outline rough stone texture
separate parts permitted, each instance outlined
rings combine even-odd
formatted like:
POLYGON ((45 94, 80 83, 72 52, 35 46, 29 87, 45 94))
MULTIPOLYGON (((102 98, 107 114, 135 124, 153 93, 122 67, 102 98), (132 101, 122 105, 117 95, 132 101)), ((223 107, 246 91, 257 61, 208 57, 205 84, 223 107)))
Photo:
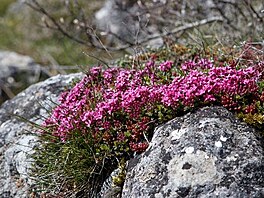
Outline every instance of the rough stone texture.
MULTIPOLYGON (((148 35, 157 33, 155 26, 149 26, 148 29, 143 29, 141 24, 147 23, 148 19, 144 16, 140 17, 140 24, 138 18, 135 20, 135 13, 139 12, 140 10, 137 3, 137 0, 107 0, 105 4, 95 15, 96 23, 100 29, 106 32, 111 32, 113 33, 123 40, 123 44, 139 42, 143 39, 145 39, 148 35)), ((163 41, 160 37, 159 39, 151 40, 146 44, 154 48, 163 46, 163 41)), ((108 34, 109 43, 115 42, 115 38, 108 34)), ((122 43, 119 39, 117 43, 122 43)))
POLYGON ((14 52, 4 51, 0 51, 0 103, 9 98, 23 89, 30 85, 45 79, 49 77, 48 71, 46 71, 31 58, 30 57, 21 55, 14 52))
POLYGON ((183 117, 179 117, 156 129, 150 146, 145 153, 134 159, 129 162, 127 176, 121 197, 127 198, 132 197, 142 198, 148 197, 152 198, 201 197, 210 197, 227 198, 225 197, 246 198, 250 197, 259 198, 264 197, 264 169, 263 146, 263 138, 257 135, 256 131, 252 128, 234 118, 232 114, 222 107, 206 107, 192 114, 188 114, 183 117))
POLYGON ((29 188, 32 182, 28 176, 28 171, 30 167, 30 163, 31 159, 29 158, 28 154, 32 153, 32 149, 37 142, 37 138, 34 134, 34 131, 30 125, 17 117, 14 114, 18 115, 30 121, 41 124, 43 117, 40 116, 47 116, 47 111, 44 109, 49 109, 55 104, 52 102, 57 102, 58 95, 62 92, 72 79, 76 78, 80 78, 83 74, 71 74, 69 75, 59 75, 51 78, 45 81, 31 86, 12 99, 3 104, 0 109, 0 198, 20 198, 29 197, 29 188))
POLYGON ((134 33, 135 35, 138 24, 133 23, 133 19, 130 15, 128 11, 128 9, 136 9, 132 7, 134 6, 136 1, 135 0, 131 1, 132 2, 126 0, 122 2, 121 0, 107 0, 105 4, 95 15, 98 26, 106 31, 109 31, 119 35, 120 37, 121 35, 124 40, 130 41, 128 42, 133 42, 133 35, 134 33), (127 33, 130 32, 130 34, 127 33))

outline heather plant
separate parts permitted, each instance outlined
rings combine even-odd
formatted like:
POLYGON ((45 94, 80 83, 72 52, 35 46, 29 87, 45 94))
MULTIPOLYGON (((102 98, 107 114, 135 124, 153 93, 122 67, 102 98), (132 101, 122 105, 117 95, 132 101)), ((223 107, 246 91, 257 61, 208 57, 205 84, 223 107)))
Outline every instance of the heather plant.
POLYGON ((118 162, 125 161, 146 150, 152 137, 154 128, 175 117, 197 109, 204 106, 220 105, 235 113, 250 124, 254 124, 263 129, 264 113, 264 76, 263 71, 264 63, 262 51, 247 44, 241 51, 232 50, 233 55, 218 55, 225 52, 206 49, 200 55, 194 50, 181 46, 168 49, 178 56, 167 59, 163 49, 157 53, 151 52, 146 55, 137 56, 137 61, 133 60, 121 61, 122 67, 112 67, 104 70, 101 66, 91 68, 82 80, 71 89, 63 93, 60 97, 60 103, 52 112, 51 116, 45 120, 40 136, 45 141, 41 149, 37 150, 36 161, 36 170, 41 176, 45 189, 52 188, 53 192, 70 191, 78 191, 83 193, 86 189, 91 193, 99 191, 103 180, 117 167, 118 162), (50 162, 45 164, 47 157, 50 162))

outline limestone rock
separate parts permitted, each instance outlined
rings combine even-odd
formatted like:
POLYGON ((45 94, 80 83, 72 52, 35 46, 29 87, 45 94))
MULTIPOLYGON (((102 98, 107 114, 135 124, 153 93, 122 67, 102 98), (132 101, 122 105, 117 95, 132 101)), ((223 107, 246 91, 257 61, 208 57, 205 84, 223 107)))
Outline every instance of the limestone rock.
POLYGON ((32 58, 18 54, 14 52, 4 51, 0 51, 0 104, 5 100, 12 97, 19 92, 30 85, 45 79, 49 77, 48 72, 44 70, 41 66, 34 62, 32 58))
MULTIPOLYGON (((112 36, 112 34, 108 34, 108 40, 109 44, 113 42, 124 45, 128 43, 134 43, 139 42, 139 43, 151 34, 155 34, 158 32, 154 26, 149 26, 146 29, 142 28, 143 24, 147 24, 148 19, 146 16, 140 15, 140 20, 135 16, 142 11, 139 7, 136 0, 107 0, 105 4, 99 11, 95 13, 95 21, 99 29, 106 33, 110 32, 122 39, 115 39, 115 36, 112 36)), ((163 44, 163 39, 159 38, 158 39, 150 40, 147 45, 154 48, 161 47, 163 44)))
POLYGON ((146 152, 129 162, 127 176, 121 197, 127 198, 132 197, 142 198, 148 197, 155 198, 198 197, 217 197, 221 198, 232 197, 253 197, 257 198, 264 197, 264 174, 263 137, 259 136, 255 130, 235 118, 232 114, 222 107, 206 107, 196 112, 187 114, 183 117, 177 118, 156 129, 152 140, 149 147, 146 152))
POLYGON ((58 96, 74 78, 80 78, 83 74, 72 74, 68 75, 60 75, 52 77, 45 81, 31 86, 10 100, 5 102, 0 109, 0 187, 0 198, 20 198, 29 197, 30 187, 34 182, 28 177, 28 171, 31 165, 31 160, 28 155, 32 153, 32 149, 37 143, 37 138, 34 134, 34 131, 27 122, 14 115, 18 115, 29 121, 41 124, 43 118, 48 116, 46 109, 50 109, 57 101, 58 96))

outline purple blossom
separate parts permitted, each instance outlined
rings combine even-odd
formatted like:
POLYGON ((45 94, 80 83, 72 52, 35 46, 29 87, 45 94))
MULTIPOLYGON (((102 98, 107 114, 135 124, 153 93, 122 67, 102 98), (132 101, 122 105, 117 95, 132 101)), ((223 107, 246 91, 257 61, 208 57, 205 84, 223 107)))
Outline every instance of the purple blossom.
POLYGON ((167 72, 172 68, 173 62, 171 61, 166 61, 162 63, 161 63, 159 67, 161 71, 166 72, 167 72))
POLYGON ((53 135, 60 137, 62 141, 66 141, 71 135, 71 131, 78 130, 82 132, 86 131, 95 136, 101 131, 105 138, 116 137, 118 142, 125 139, 124 133, 132 126, 131 133, 134 131, 129 143, 134 149, 138 148, 140 149, 145 148, 147 144, 140 142, 138 138, 144 135, 135 127, 139 127, 147 130, 148 124, 139 120, 143 117, 153 118, 151 116, 158 117, 157 108, 161 106, 165 109, 169 109, 174 110, 183 105, 187 107, 194 107, 197 102, 206 104, 217 102, 229 108, 234 107, 237 103, 231 100, 237 95, 242 96, 249 94, 256 93, 258 89, 258 83, 263 74, 261 69, 263 64, 256 67, 252 66, 245 68, 237 69, 230 66, 215 66, 212 61, 205 59, 198 59, 194 61, 188 61, 182 64, 180 70, 185 75, 172 75, 173 72, 178 72, 179 68, 173 67, 173 62, 167 61, 157 64, 152 60, 146 63, 145 67, 132 69, 111 68, 103 71, 101 67, 92 68, 89 74, 82 79, 75 87, 61 95, 60 100, 61 104, 54 109, 52 115, 43 123, 46 127, 50 126, 54 130, 53 135), (116 135, 110 134, 110 131, 116 131, 116 135), (134 143, 138 141, 139 145, 134 143))

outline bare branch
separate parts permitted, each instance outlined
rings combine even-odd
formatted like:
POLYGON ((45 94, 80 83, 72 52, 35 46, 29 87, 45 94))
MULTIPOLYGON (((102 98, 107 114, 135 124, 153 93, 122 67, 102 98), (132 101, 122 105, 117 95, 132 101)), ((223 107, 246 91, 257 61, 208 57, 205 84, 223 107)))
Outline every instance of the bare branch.
MULTIPOLYGON (((244 2, 247 6, 247 8, 251 10, 255 15, 260 22, 263 22, 263 19, 262 18, 254 8, 251 3, 245 0, 244 1, 244 2)), ((249 12, 251 13, 250 10, 249 12)), ((254 16, 253 17, 254 19, 254 16)))
MULTIPOLYGON (((223 22, 223 18, 221 17, 215 16, 217 17, 213 17, 206 19, 204 19, 200 21, 198 21, 191 23, 186 23, 185 25, 175 28, 174 29, 170 31, 166 31, 166 32, 162 34, 158 34, 146 37, 146 38, 140 41, 139 40, 139 44, 142 44, 150 41, 151 40, 152 40, 163 37, 171 35, 184 31, 191 29, 214 22, 223 22)), ((125 49, 133 46, 125 45, 118 48, 120 50, 125 49)))
MULTIPOLYGON (((261 30, 260 25, 263 20, 261 13, 256 9, 256 5, 247 0, 243 0, 242 3, 238 0, 213 0, 213 4, 201 6, 202 1, 180 0, 179 1, 169 0, 165 1, 141 0, 126 1, 118 0, 113 1, 112 10, 110 7, 109 19, 109 23, 99 29, 91 17, 87 15, 87 10, 81 4, 86 0, 66 0, 64 4, 68 10, 66 19, 62 22, 56 18, 56 14, 48 10, 44 5, 39 3, 38 0, 31 0, 25 3, 34 10, 40 13, 46 17, 48 21, 44 21, 46 27, 61 33, 65 37, 70 39, 85 46, 105 51, 112 60, 112 56, 110 52, 125 50, 129 48, 134 48, 149 44, 149 42, 160 38, 164 41, 164 37, 173 36, 176 40, 187 31, 191 30, 210 23, 222 23, 226 29, 222 32, 230 31, 230 29, 235 30, 236 35, 243 35, 239 32, 253 33, 250 29, 245 29, 243 25, 253 24, 261 30), (113 24, 113 29, 109 27, 113 24), (112 15, 111 11, 116 12, 112 15)), ((219 29, 223 26, 217 26, 219 29)))
MULTIPOLYGON (((217 17, 213 17, 206 19, 205 19, 191 23, 186 23, 185 25, 175 28, 174 29, 170 31, 166 31, 165 33, 161 34, 156 34, 151 36, 147 36, 145 39, 139 40, 137 44, 140 45, 156 39, 171 35, 184 31, 191 29, 196 28, 200 26, 215 22, 223 22, 223 18, 221 17, 215 16, 217 17)), ((113 47, 106 47, 107 50, 114 51, 119 51, 124 50, 128 48, 132 47, 136 44, 132 43, 128 43, 128 44, 123 45, 112 48, 113 47)), ((114 33, 110 32, 109 33, 114 35, 114 33)))
POLYGON ((111 68, 110 67, 107 62, 106 62, 103 60, 92 54, 86 53, 88 52, 83 52, 85 55, 93 58, 104 64, 107 68, 111 68))
MULTIPOLYGON (((27 5, 34 10, 40 13, 41 13, 47 17, 48 17, 49 21, 50 19, 51 21, 55 27, 56 30, 62 33, 62 34, 70 39, 75 41, 81 44, 86 45, 88 45, 86 44, 88 43, 83 40, 75 37, 71 35, 61 27, 61 25, 46 11, 36 0, 32 0, 32 1, 34 4, 34 5, 28 2, 25 2, 26 6, 27 5)), ((51 28, 51 27, 46 24, 49 27, 47 28, 51 28)))

